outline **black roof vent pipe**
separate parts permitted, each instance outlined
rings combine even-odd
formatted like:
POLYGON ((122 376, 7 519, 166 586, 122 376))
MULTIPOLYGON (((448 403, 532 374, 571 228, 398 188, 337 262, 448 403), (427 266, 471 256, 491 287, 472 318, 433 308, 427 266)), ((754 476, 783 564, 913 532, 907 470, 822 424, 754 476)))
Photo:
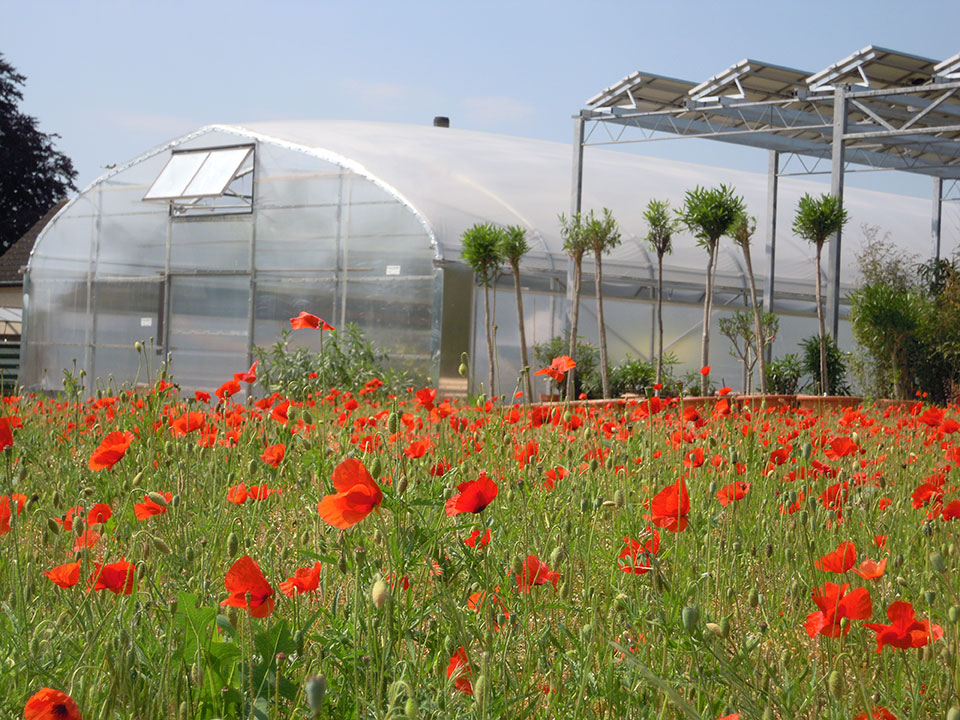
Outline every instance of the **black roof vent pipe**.
POLYGON ((433 120, 433 127, 448 128, 450 127, 450 121, 449 117, 441 116, 435 116, 433 120))

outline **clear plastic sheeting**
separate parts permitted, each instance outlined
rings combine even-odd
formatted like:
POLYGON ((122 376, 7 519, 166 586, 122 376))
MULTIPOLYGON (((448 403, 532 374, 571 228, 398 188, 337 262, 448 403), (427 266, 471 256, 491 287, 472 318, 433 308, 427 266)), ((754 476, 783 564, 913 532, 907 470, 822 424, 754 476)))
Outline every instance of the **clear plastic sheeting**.
MULTIPOLYGON (((41 234, 34 248, 25 281, 22 380, 30 389, 57 390, 67 369, 85 368, 89 390, 95 378, 117 383, 137 381, 139 360, 132 345, 152 338, 156 361, 168 360, 175 378, 185 390, 215 388, 252 362, 254 346, 271 345, 301 310, 318 314, 337 327, 353 321, 398 364, 455 393, 467 390, 457 371, 462 351, 470 353, 473 382, 486 377, 481 297, 460 257, 460 235, 476 221, 525 227, 531 249, 521 262, 527 337, 531 346, 564 332, 567 263, 557 216, 569 207, 571 151, 567 145, 443 128, 344 122, 289 122, 204 128, 151 151, 105 175, 67 204, 41 234), (192 215, 179 212, 187 192, 224 190, 239 170, 251 187, 252 205, 245 213, 192 215)), ((763 228, 766 177, 591 149, 584 182, 584 209, 611 207, 623 231, 623 244, 604 259, 604 296, 612 360, 653 353, 656 258, 647 247, 642 212, 648 198, 670 199, 675 209, 694 185, 733 184, 763 228)), ((702 291, 706 254, 688 234, 679 233, 664 264, 665 340, 685 370, 698 364, 702 291)), ((859 223, 877 225, 908 253, 926 254, 929 202, 850 189, 846 205, 852 216, 844 246, 844 264, 852 269, 860 248, 859 223)), ((785 312, 774 353, 796 351, 796 341, 814 333, 813 248, 781 229, 777 241, 777 306, 785 312)), ((721 315, 743 306, 747 283, 739 250, 723 239, 720 250, 711 360, 718 376, 733 381, 741 375, 715 325, 721 315)), ((519 337, 511 275, 500 277, 495 294, 501 394, 512 392, 520 367, 519 337)), ((793 208, 802 192, 823 192, 823 185, 785 180, 781 182, 779 228, 789 228, 793 208)), ((585 261, 580 335, 595 343, 592 261, 585 261)), ((756 237, 753 256, 759 290, 763 287, 765 237, 756 237)), ((320 349, 317 332, 296 332, 290 343, 320 349)), ((948 238, 943 255, 956 249, 948 238)))

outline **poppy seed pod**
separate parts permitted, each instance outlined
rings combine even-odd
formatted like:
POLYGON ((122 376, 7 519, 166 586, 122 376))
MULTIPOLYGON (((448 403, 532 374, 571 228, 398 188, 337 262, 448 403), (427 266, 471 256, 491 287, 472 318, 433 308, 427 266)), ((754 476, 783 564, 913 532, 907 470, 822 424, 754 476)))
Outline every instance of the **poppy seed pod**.
POLYGON ((382 472, 382 465, 381 461, 379 457, 375 457, 371 465, 369 470, 371 477, 375 480, 379 479, 382 472))
POLYGON ((939 573, 945 573, 947 569, 945 562, 941 554, 936 552, 930 554, 929 558, 931 566, 939 573))
POLYGON ((948 609, 948 618, 955 626, 960 620, 960 606, 954 605, 948 609))
POLYGON ((954 706, 947 711, 946 720, 960 720, 960 707, 954 706))
POLYGON ((705 624, 706 629, 713 635, 717 637, 722 637, 722 631, 721 626, 715 623, 709 622, 705 624))
POLYGON ((162 507, 167 507, 168 503, 165 497, 161 493, 155 492, 151 492, 146 496, 154 503, 162 507))
POLYGON ((162 553, 166 554, 170 554, 172 551, 168 544, 161 539, 156 537, 152 537, 152 541, 153 545, 156 549, 162 553))

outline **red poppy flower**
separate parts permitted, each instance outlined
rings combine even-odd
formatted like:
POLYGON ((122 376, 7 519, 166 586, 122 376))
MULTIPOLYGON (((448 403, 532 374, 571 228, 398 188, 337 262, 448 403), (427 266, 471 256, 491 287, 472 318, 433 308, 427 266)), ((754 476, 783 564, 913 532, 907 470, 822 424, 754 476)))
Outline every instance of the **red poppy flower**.
POLYGON ((120 561, 108 564, 95 563, 95 568, 88 579, 88 590, 108 590, 116 594, 131 595, 135 588, 135 566, 121 557, 120 561))
POLYGON ((549 367, 540 369, 534 372, 535 375, 546 375, 552 378, 558 383, 562 382, 567 372, 576 367, 576 362, 568 356, 560 356, 553 359, 549 367))
POLYGON ((618 565, 623 572, 641 575, 649 572, 652 568, 652 558, 659 552, 660 538, 659 534, 654 528, 646 528, 651 536, 645 543, 625 536, 624 540, 625 546, 618 557, 618 565))
POLYGON ((690 469, 699 467, 703 465, 705 461, 705 456, 702 448, 697 448, 687 452, 684 456, 683 463, 684 467, 690 469))
POLYGON ((241 505, 246 501, 247 497, 246 486, 242 481, 240 484, 228 488, 227 501, 236 505, 241 505))
POLYGON ((292 597, 296 594, 301 594, 314 591, 319 587, 320 575, 322 564, 316 561, 312 567, 303 567, 296 570, 294 575, 287 580, 280 583, 279 587, 282 592, 288 596, 292 597))
POLYGON ((233 375, 233 379, 238 382, 252 383, 256 382, 257 378, 256 372, 258 361, 254 361, 249 370, 245 372, 236 373, 233 375))
POLYGON ((285 444, 281 443, 278 444, 267 446, 264 451, 260 456, 263 461, 276 469, 284 458, 285 452, 285 444))
POLYGON ((484 547, 488 545, 491 539, 491 532, 489 527, 484 534, 478 529, 474 529, 469 537, 463 540, 467 546, 474 548, 479 544, 480 547, 484 547))
POLYGON ((224 383, 215 391, 215 395, 222 401, 226 401, 230 397, 237 394, 241 391, 241 387, 238 381, 234 380, 231 380, 224 383))
POLYGON ((711 368, 712 367, 708 365, 703 367, 699 371, 701 375, 705 377, 709 375, 711 368))
POLYGON ((522 573, 516 576, 518 590, 523 593, 529 593, 532 587, 538 585, 543 585, 549 582, 555 589, 562 574, 550 570, 547 565, 540 560, 535 554, 531 554, 527 557, 522 573))
POLYGON ((42 688, 29 699, 24 708, 24 720, 83 720, 78 705, 70 696, 58 690, 49 688, 42 688))
MULTIPOLYGON (((144 495, 144 503, 135 503, 134 508, 136 519, 141 521, 150 517, 166 513, 168 508, 164 505, 159 504, 150 498, 149 495, 144 495)), ((172 501, 172 492, 159 492, 157 494, 163 497, 168 503, 172 501)))
POLYGON ((0 537, 10 531, 11 508, 10 503, 12 498, 17 508, 17 516, 21 513, 27 498, 23 494, 15 493, 9 496, 7 495, 0 496, 0 537))
POLYGON ((171 424, 171 433, 175 436, 182 436, 194 431, 200 429, 204 426, 206 419, 206 415, 202 412, 188 412, 176 419, 171 424))
POLYGON ((732 502, 744 499, 752 484, 741 481, 736 481, 725 486, 716 492, 716 496, 721 505, 725 507, 732 502))
POLYGON ((662 527, 672 532, 682 532, 687 526, 690 506, 688 493, 683 476, 677 482, 666 487, 654 496, 651 503, 652 521, 657 527, 662 527))
POLYGON ((290 319, 292 329, 310 329, 333 330, 334 328, 321 318, 312 314, 303 311, 295 318, 290 319))
POLYGON ((274 494, 280 494, 282 489, 272 489, 268 488, 267 484, 264 483, 259 485, 252 485, 247 488, 246 492, 249 499, 260 501, 265 499, 274 494))
POLYGON ((460 492, 446 501, 446 515, 453 516, 463 512, 480 513, 498 496, 498 485, 482 471, 475 481, 467 481, 459 484, 457 488, 460 492))
MULTIPOLYGON (((883 706, 877 706, 872 709, 870 718, 869 720, 898 720, 895 715, 883 706)), ((867 717, 866 713, 861 713, 855 717, 854 720, 868 720, 867 717)))
POLYGON ((437 393, 437 388, 424 388, 417 391, 416 396, 417 405, 428 411, 434 409, 434 403, 437 393))
POLYGON ((470 680, 472 673, 464 648, 461 646, 450 659, 447 670, 447 679, 453 679, 456 689, 468 695, 473 695, 473 688, 470 680))
POLYGON ((859 446, 853 442, 851 438, 844 436, 832 438, 829 443, 824 449, 824 453, 828 459, 835 460, 855 454, 860 450, 859 446))
POLYGON ((944 507, 941 514, 942 520, 947 521, 951 521, 960 518, 960 500, 953 500, 944 507))
POLYGON ((812 598, 820 610, 810 614, 806 618, 805 628, 811 639, 819 633, 828 637, 837 637, 849 633, 850 625, 842 626, 841 622, 843 618, 856 619, 868 619, 872 613, 872 605, 869 591, 865 588, 859 588, 847 594, 848 584, 839 585, 828 582, 821 588, 816 588, 812 594, 812 598))
POLYGON ((833 510, 841 510, 844 503, 848 495, 848 482, 844 481, 841 483, 836 483, 826 488, 819 498, 826 509, 833 510))
POLYGON ((891 625, 886 625, 864 622, 864 626, 874 631, 877 636, 877 653, 880 653, 884 645, 902 649, 921 647, 939 639, 943 636, 943 628, 938 625, 930 625, 929 620, 917 621, 915 617, 915 611, 911 603, 903 601, 896 601, 890 605, 887 611, 887 616, 891 621, 891 625))
POLYGON ((80 552, 86 548, 92 548, 96 546, 101 536, 99 532, 92 528, 87 528, 78 536, 76 538, 73 551, 75 553, 80 552))
POLYGON ((48 571, 42 571, 52 582, 62 588, 69 588, 74 586, 78 583, 79 579, 80 562, 78 561, 57 566, 48 571))
POLYGON ((221 602, 221 606, 230 606, 248 610, 252 617, 263 618, 271 614, 275 606, 274 591, 262 573, 256 562, 248 555, 244 555, 236 561, 228 571, 225 577, 225 587, 230 593, 230 597, 221 602))
POLYGON ((543 487, 549 490, 554 489, 557 480, 561 480, 568 475, 566 468, 558 465, 555 469, 547 470, 545 474, 546 478, 543 482, 543 487))
POLYGON ((195 391, 195 399, 199 402, 207 404, 211 401, 211 396, 209 393, 202 391, 195 391))
POLYGON ((109 505, 102 503, 97 503, 89 511, 86 524, 91 525, 106 523, 112 516, 112 511, 109 505))
POLYGON ((126 431, 114 431, 107 435, 101 442, 99 446, 90 456, 88 465, 91 470, 98 471, 104 469, 110 469, 122 458, 134 439, 133 433, 126 431))
POLYGON ((340 529, 346 529, 359 522, 382 502, 382 492, 362 463, 354 458, 346 458, 334 470, 332 480, 337 493, 325 496, 317 506, 320 517, 329 524, 340 529))
POLYGON ((9 421, 6 417, 0 417, 0 452, 14 445, 14 441, 9 421))
MULTIPOLYGON (((496 606, 498 614, 501 613, 509 620, 510 614, 499 595, 500 589, 499 584, 492 592, 482 591, 473 593, 468 597, 467 608, 479 614, 485 604, 490 603, 496 606)), ((496 622, 492 622, 492 629, 499 630, 499 626, 496 622)))
POLYGON ((853 572, 865 579, 876 579, 884 575, 887 559, 883 558, 878 562, 868 559, 863 560, 860 564, 858 568, 854 568, 853 572))
POLYGON ((424 456, 433 446, 432 440, 427 439, 420 439, 411 442, 409 446, 404 451, 405 456, 410 459, 416 459, 424 456))
POLYGON ((844 541, 839 544, 836 550, 823 556, 815 562, 815 567, 819 570, 841 574, 852 568, 856 561, 857 554, 855 544, 849 541, 844 541))

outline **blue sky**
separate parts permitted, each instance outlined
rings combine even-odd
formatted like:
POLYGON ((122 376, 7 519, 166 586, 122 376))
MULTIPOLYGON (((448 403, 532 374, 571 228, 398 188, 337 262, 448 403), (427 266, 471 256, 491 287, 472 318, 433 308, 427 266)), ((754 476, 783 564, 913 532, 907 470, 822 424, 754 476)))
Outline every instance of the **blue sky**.
MULTIPOLYGON (((454 127, 570 142, 572 116, 592 94, 638 69, 700 82, 745 57, 815 71, 871 43, 941 60, 960 51, 960 3, 955 0, 792 2, 445 2, 367 3, 289 2, 64 2, 0 0, 0 53, 28 78, 23 109, 39 119, 44 130, 62 135, 57 146, 74 160, 81 188, 95 179, 107 164, 123 162, 164 141, 209 123, 301 118, 374 120, 429 124, 434 115, 449 115, 454 127)), ((766 171, 765 153, 697 141, 647 143, 642 151, 689 161, 766 171)), ((896 174, 852 180, 869 186, 928 196, 930 181, 896 174)))

